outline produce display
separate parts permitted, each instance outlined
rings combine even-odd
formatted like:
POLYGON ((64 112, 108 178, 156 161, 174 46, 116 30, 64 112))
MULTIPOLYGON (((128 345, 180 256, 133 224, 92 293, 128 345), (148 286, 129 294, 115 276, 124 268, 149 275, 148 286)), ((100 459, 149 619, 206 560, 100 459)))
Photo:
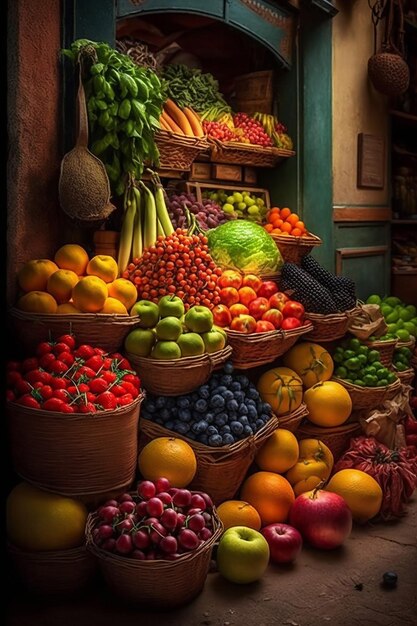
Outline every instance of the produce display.
POLYGON ((224 333, 214 328, 213 315, 209 308, 197 305, 190 307, 186 314, 182 299, 174 295, 168 295, 161 298, 157 304, 147 300, 138 301, 134 306, 134 310, 141 318, 140 327, 130 332, 125 338, 124 346, 128 353, 139 356, 162 360, 174 359, 219 351, 226 345, 226 337, 224 333))
POLYGON ((389 296, 382 298, 379 295, 373 294, 366 299, 366 304, 378 304, 382 314, 388 327, 385 338, 389 339, 395 337, 400 341, 406 342, 417 338, 417 308, 413 305, 404 303, 400 298, 393 296, 389 296))
POLYGON ((394 350, 392 363, 395 368, 398 372, 403 372, 411 368, 411 361, 413 354, 409 347, 404 346, 398 348, 394 350))
POLYGON ((56 342, 46 341, 39 344, 36 351, 36 356, 27 358, 22 361, 8 361, 6 368, 7 400, 26 407, 69 414, 80 413, 95 413, 99 411, 114 410, 120 407, 130 405, 140 394, 140 381, 127 359, 119 353, 108 353, 103 349, 85 344, 76 346, 75 339, 72 335, 68 334, 58 338, 56 342))
POLYGON ((175 397, 157 396, 148 394, 142 406, 141 414, 143 418, 148 419, 172 431, 205 445, 215 447, 229 445, 254 434, 264 426, 271 417, 271 406, 262 400, 255 386, 245 375, 235 373, 231 364, 227 363, 221 372, 213 374, 207 383, 199 387, 192 393, 175 397))
POLYGON ((246 219, 250 221, 261 223, 266 213, 267 209, 264 198, 259 194, 247 190, 235 191, 227 193, 225 189, 219 189, 213 191, 207 190, 202 192, 204 197, 218 204, 222 209, 224 213, 228 215, 246 219))
POLYGON ((170 220, 175 228, 184 228, 188 225, 187 208, 195 217, 199 228, 204 231, 208 230, 237 217, 237 213, 224 211, 215 198, 203 198, 201 203, 198 202, 194 194, 184 192, 180 194, 174 193, 169 196, 167 204, 170 220))
POLYGON ((386 367, 380 361, 380 353, 376 350, 371 349, 354 336, 353 338, 344 340, 336 348, 333 353, 333 360, 337 365, 334 372, 336 377, 340 378, 346 381, 362 387, 384 387, 398 380, 396 374, 386 367))
POLYGON ((161 128, 172 132, 176 134, 191 137, 203 137, 205 134, 204 130, 200 122, 199 116, 189 107, 180 108, 174 101, 168 98, 164 104, 160 120, 160 124, 161 128))
POLYGON ((265 217, 267 223, 266 223, 264 227, 267 232, 273 235, 291 235, 300 237, 308 235, 304 222, 299 217, 296 213, 292 212, 287 206, 281 209, 277 207, 272 207, 267 213, 265 217))
POLYGON ((266 133, 272 140, 274 147, 289 150, 293 150, 293 142, 287 133, 287 128, 283 123, 279 121, 277 117, 273 115, 264 113, 255 113, 253 117, 256 120, 260 121, 266 133))
POLYGON ((154 482, 143 480, 137 484, 137 493, 124 493, 113 499, 107 501, 97 509, 93 535, 93 542, 103 550, 125 557, 140 560, 175 560, 188 553, 195 550, 212 536, 213 529, 212 504, 210 497, 206 494, 173 487, 166 478, 162 477, 154 482))

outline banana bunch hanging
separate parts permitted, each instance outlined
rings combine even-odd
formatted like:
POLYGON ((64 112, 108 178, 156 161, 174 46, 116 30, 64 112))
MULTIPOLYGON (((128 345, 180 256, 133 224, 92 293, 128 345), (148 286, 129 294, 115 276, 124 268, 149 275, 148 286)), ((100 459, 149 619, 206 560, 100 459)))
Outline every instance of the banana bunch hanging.
POLYGON ((292 150, 293 148, 293 141, 286 131, 286 127, 280 122, 275 115, 257 112, 253 115, 254 119, 260 122, 268 136, 271 138, 275 147, 283 149, 292 150))

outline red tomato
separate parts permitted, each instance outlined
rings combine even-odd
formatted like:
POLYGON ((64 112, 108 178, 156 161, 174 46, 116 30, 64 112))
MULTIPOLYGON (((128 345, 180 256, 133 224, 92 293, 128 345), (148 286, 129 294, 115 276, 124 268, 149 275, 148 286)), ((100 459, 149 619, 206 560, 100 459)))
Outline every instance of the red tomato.
POLYGON ((93 347, 87 344, 83 344, 77 348, 74 352, 74 355, 78 358, 82 358, 86 360, 93 356, 95 352, 93 347))
POLYGON ((52 349, 54 344, 52 342, 48 342, 44 341, 44 342, 39 343, 36 349, 36 353, 39 358, 43 356, 52 352, 52 349))
POLYGON ((53 397, 49 399, 42 403, 41 407, 43 410, 52 411, 58 411, 58 412, 62 411, 62 407, 65 403, 63 400, 55 397, 53 397))
POLYGON ((48 371, 51 371, 51 364, 55 362, 57 360, 56 359, 55 355, 51 352, 47 353, 46 353, 39 358, 39 366, 48 371))
POLYGON ((94 355, 87 360, 84 365, 92 369, 96 372, 98 372, 103 366, 103 359, 101 355, 94 355))
POLYGON ((35 370, 38 366, 38 360, 36 357, 32 357, 26 359, 22 362, 21 367, 22 372, 27 372, 31 370, 35 370))

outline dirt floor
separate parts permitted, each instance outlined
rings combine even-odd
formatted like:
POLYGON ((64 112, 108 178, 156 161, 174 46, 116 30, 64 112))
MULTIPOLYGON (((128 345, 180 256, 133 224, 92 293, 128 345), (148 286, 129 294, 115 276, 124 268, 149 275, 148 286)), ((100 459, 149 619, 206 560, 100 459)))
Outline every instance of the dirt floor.
POLYGON ((368 524, 362 527, 356 526, 344 547, 330 552, 318 551, 305 547, 293 566, 270 566, 261 581, 250 585, 240 586, 229 583, 216 572, 209 574, 203 591, 193 602, 182 608, 166 612, 129 608, 115 598, 100 585, 85 597, 66 602, 35 599, 24 596, 16 584, 12 585, 7 620, 8 626, 147 626, 158 624, 169 626, 267 626, 277 625, 300 626, 319 626, 329 624, 336 626, 386 626, 417 625, 417 493, 409 507, 408 515, 398 522, 386 524, 368 524), (397 588, 387 589, 382 586, 382 575, 387 571, 395 571, 398 576, 397 588))

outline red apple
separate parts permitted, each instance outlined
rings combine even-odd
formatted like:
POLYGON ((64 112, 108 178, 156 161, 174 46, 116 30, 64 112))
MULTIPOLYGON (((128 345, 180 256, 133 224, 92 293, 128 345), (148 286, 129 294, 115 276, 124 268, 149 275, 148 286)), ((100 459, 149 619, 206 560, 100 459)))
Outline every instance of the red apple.
POLYGON ((214 324, 221 327, 225 327, 229 325, 232 319, 232 316, 229 309, 223 304, 219 304, 212 308, 212 311, 214 324))
POLYGON ((242 275, 235 270, 225 270, 218 279, 217 283, 220 288, 231 287, 238 289, 242 286, 242 275))
POLYGON ((300 533, 296 528, 284 523, 273 523, 261 529, 261 533, 268 542, 270 550, 270 562, 280 564, 290 563, 294 561, 301 551, 302 547, 302 537, 300 533))
POLYGON ((274 325, 270 322, 262 320, 258 320, 256 324, 256 328, 255 331, 256 333, 260 333, 274 331, 276 330, 274 325))
POLYGON ((230 329, 248 334, 255 332, 257 323, 253 317, 249 315, 239 315, 233 318, 230 325, 230 329))
POLYGON ((304 306, 299 302, 291 300, 288 300, 285 304, 282 310, 283 317, 294 317, 303 320, 305 312, 304 306))
POLYGON ((260 320, 265 312, 269 310, 270 306, 268 301, 266 298, 258 297, 250 302, 248 306, 249 314, 253 316, 256 320, 260 320))
POLYGON ((238 290, 239 296, 239 302, 247 307, 251 301, 257 298, 257 294, 256 294, 255 290, 250 287, 246 286, 247 287, 242 287, 238 290))
POLYGON ((263 281, 260 287, 257 292, 258 297, 264 297, 269 299, 270 297, 279 291, 277 284, 273 281, 263 281))
POLYGON ((268 310, 262 315, 262 320, 264 320, 270 322, 274 325, 275 329, 277 329, 281 328, 281 325, 283 320, 283 316, 280 310, 272 308, 268 310))
POLYGON ((281 328, 284 330, 291 330, 299 327, 302 326, 302 322, 298 318, 292 317, 287 317, 282 320, 281 328))
POLYGON ((352 514, 344 499, 335 493, 318 489, 299 494, 292 505, 289 514, 289 524, 299 530, 304 540, 314 547, 324 549, 332 549, 341 545, 350 535, 352 528, 352 514))
POLYGON ((219 293, 220 298, 222 303, 228 307, 239 302, 239 294, 237 289, 233 287, 227 287, 221 289, 219 293))
POLYGON ((271 308, 278 308, 281 312, 286 302, 290 299, 285 293, 281 292, 276 292, 276 293, 272 295, 269 299, 269 303, 271 308))
POLYGON ((262 284, 262 279, 254 274, 248 274, 243 276, 242 286, 246 286, 251 287, 258 295, 258 292, 262 284))
POLYGON ((240 315, 248 315, 249 313, 249 309, 245 305, 238 303, 237 304, 233 304, 229 309, 232 319, 237 316, 240 315))

